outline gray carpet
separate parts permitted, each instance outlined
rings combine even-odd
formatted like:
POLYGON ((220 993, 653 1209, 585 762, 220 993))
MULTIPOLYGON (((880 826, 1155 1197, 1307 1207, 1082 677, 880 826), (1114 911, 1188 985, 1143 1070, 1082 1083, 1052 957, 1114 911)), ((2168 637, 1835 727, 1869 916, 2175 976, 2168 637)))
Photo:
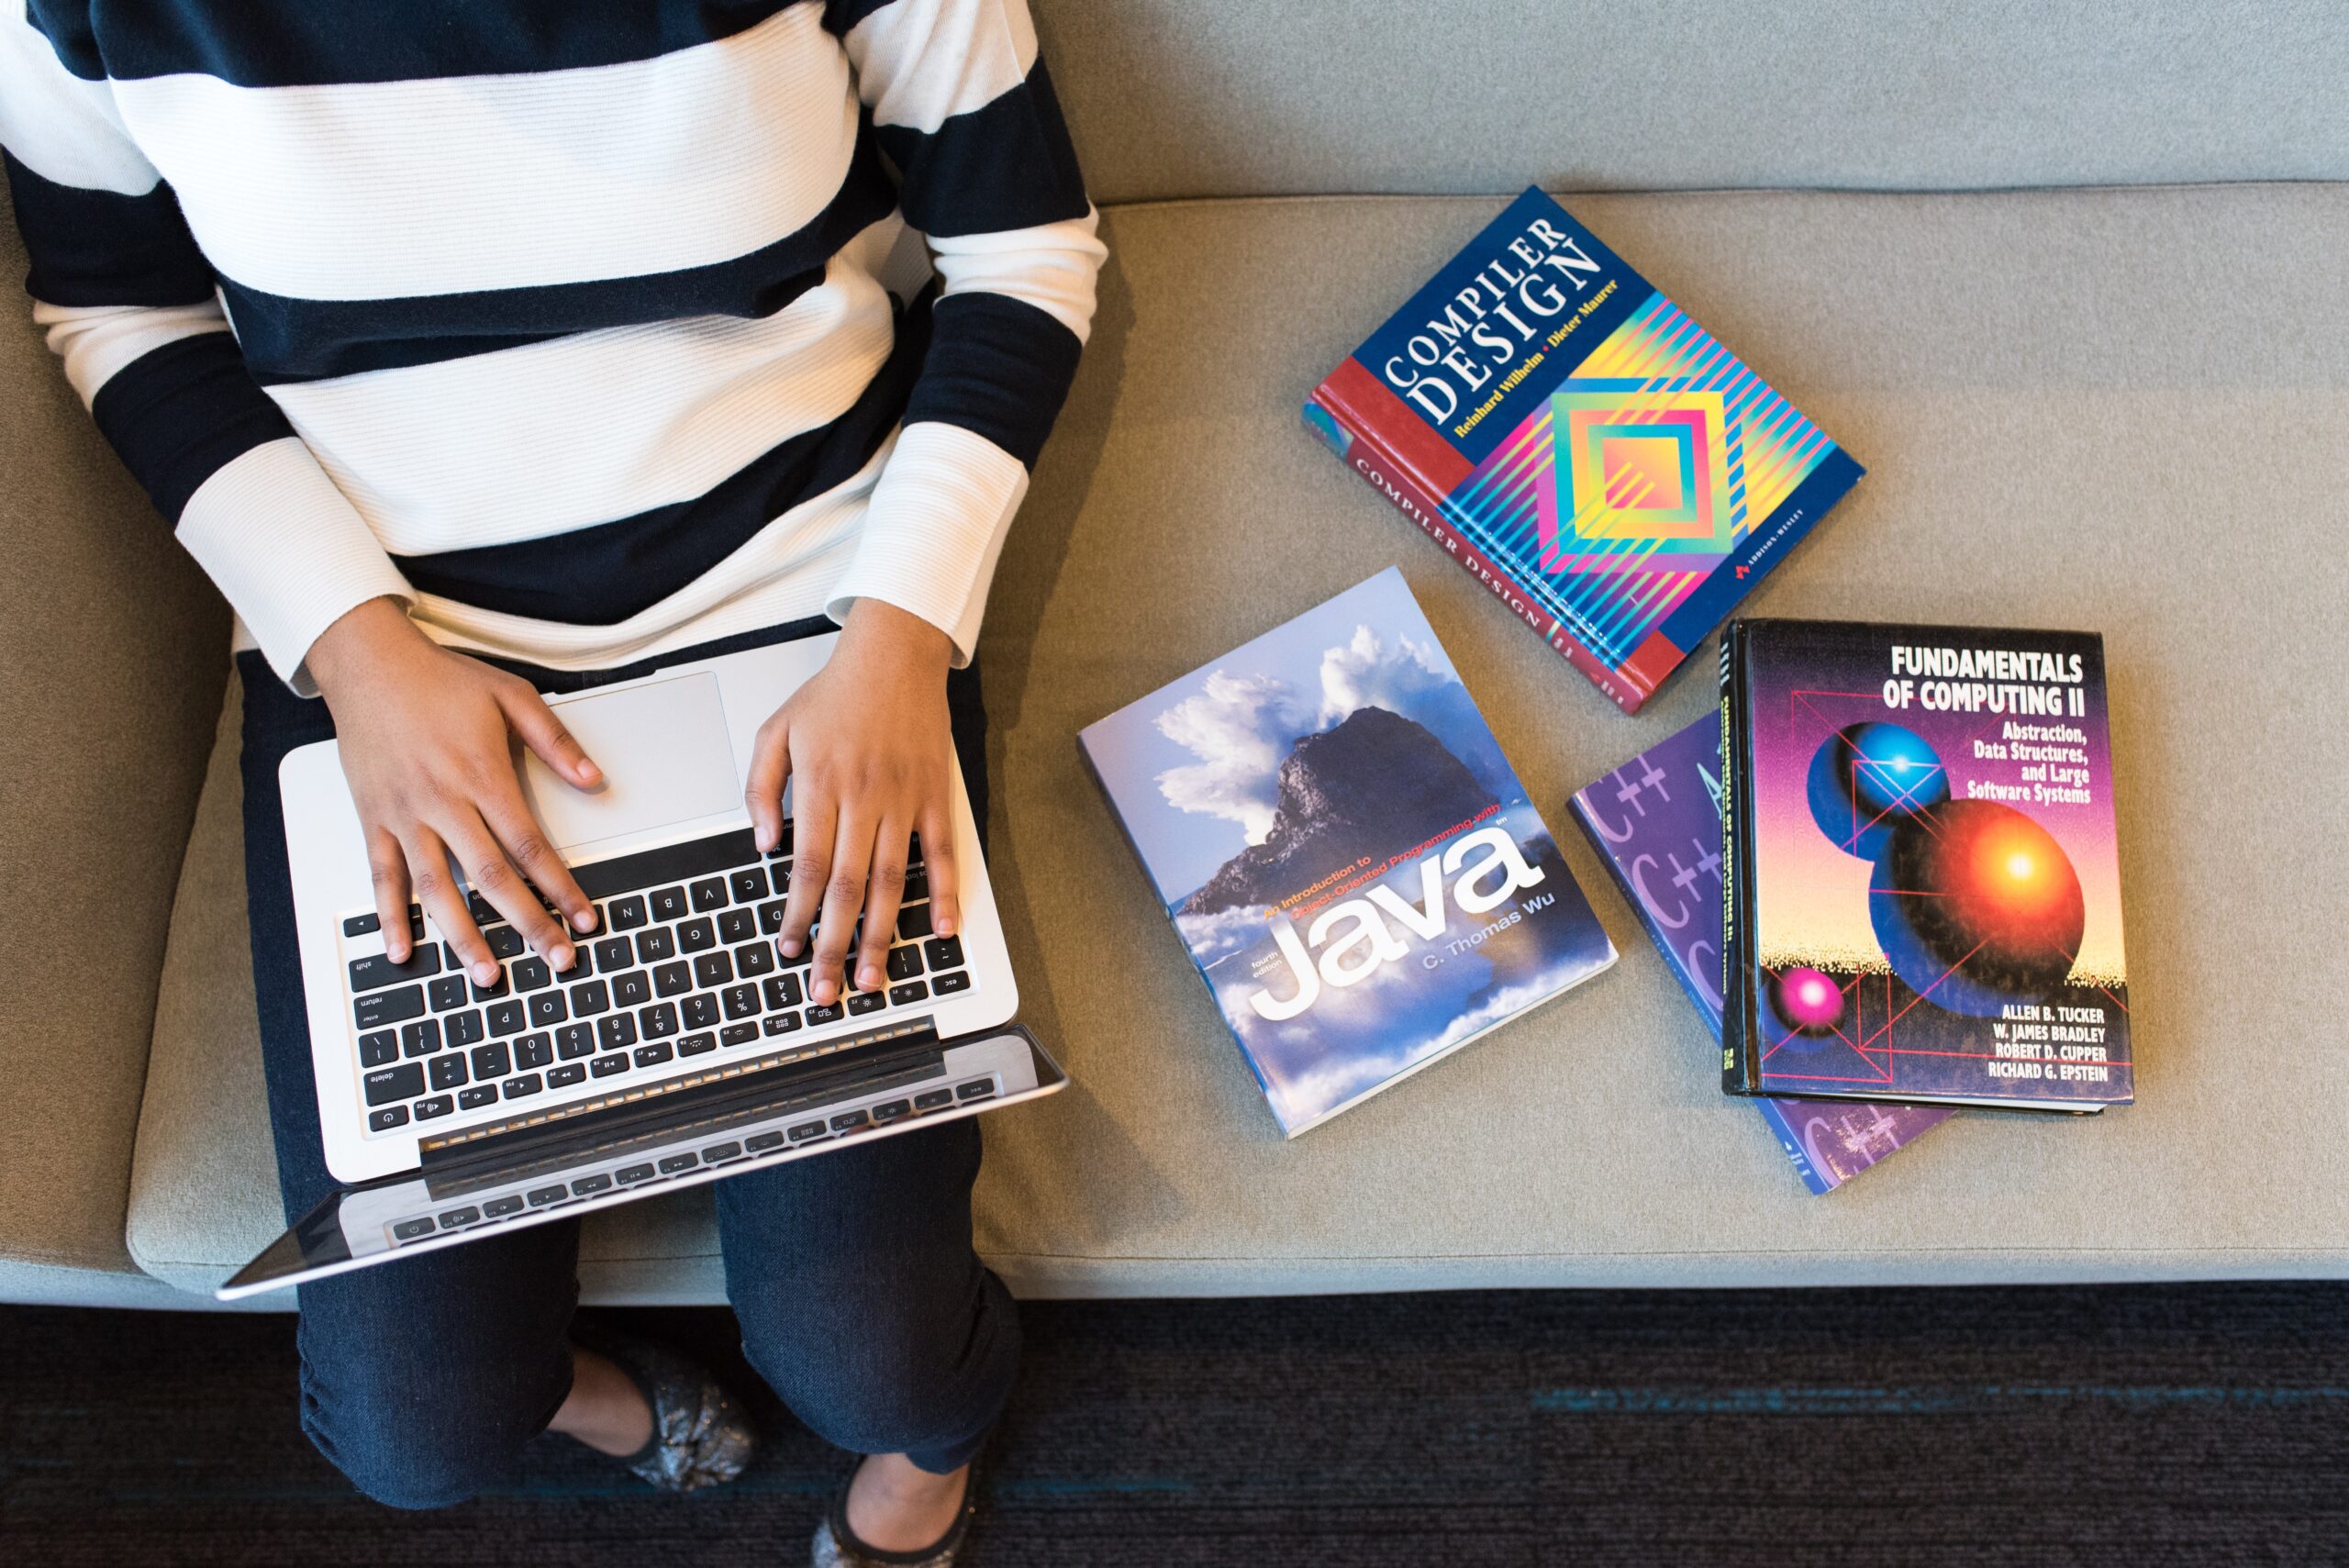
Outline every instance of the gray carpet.
MULTIPOLYGON (((1027 1376, 995 1450, 978 1564, 1504 1564, 2103 1565, 2349 1562, 2349 1286, 2265 1284, 2047 1290, 1494 1294, 1228 1302, 1030 1305, 1027 1376)), ((513 1486, 439 1516, 401 1516, 353 1496, 296 1430, 291 1324, 282 1319, 0 1308, 0 1561, 28 1565, 349 1562, 444 1565, 804 1562, 805 1537, 846 1464, 746 1381, 770 1437, 756 1467, 723 1493, 672 1501, 570 1443, 541 1439, 513 1486)), ((621 1313, 628 1326, 727 1357, 732 1330, 725 1313, 621 1313)))

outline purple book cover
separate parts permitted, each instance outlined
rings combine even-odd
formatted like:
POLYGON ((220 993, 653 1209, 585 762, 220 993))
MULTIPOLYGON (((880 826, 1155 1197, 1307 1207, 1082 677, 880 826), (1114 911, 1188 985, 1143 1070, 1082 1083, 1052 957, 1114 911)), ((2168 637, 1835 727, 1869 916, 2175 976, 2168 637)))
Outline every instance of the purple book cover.
MULTIPOLYGON (((1709 714, 1574 795, 1571 807, 1675 975, 1718 1035, 1722 1011, 1718 987, 1723 885, 1720 811, 1720 723, 1709 714)), ((1829 1192, 1954 1114, 1947 1108, 1774 1098, 1756 1105, 1811 1192, 1829 1192)))

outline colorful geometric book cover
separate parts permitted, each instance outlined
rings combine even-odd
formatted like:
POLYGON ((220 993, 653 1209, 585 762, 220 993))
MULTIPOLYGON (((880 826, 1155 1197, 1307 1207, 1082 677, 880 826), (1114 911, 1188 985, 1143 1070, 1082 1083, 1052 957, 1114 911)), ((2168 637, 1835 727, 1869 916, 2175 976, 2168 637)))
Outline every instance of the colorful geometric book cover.
MULTIPOLYGON (((1572 810, 1673 973, 1718 1039, 1721 1021, 1720 943, 1724 878, 1721 853, 1720 723, 1708 715, 1572 796, 1572 810)), ((1822 1100, 1758 1099, 1755 1106, 1810 1192, 1828 1193, 1954 1115, 1949 1108, 1905 1105, 1862 1106, 1822 1100)))
POLYGON ((2103 651, 2095 634, 1995 628, 1743 619, 1726 628, 1721 648, 1726 862, 1733 870, 1724 929, 1723 1083, 1729 1092, 2085 1112, 2132 1099, 2133 1078, 2103 651))
POLYGON ((1397 570, 1390 569, 1082 731, 1079 744, 1286 1136, 1294 1137, 1611 965, 1617 956, 1542 819, 1397 570))
POLYGON ((1864 471, 1834 442, 1541 190, 1529 188, 1320 384, 1302 410, 1308 427, 1625 710, 1634 712, 1696 646, 1854 484, 1864 471))

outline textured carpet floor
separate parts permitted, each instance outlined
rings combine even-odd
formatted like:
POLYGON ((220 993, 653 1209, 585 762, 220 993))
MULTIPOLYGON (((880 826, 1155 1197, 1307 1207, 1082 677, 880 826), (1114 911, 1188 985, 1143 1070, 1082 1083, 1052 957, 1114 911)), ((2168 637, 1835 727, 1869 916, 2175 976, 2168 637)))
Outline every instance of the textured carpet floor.
MULTIPOLYGON (((1028 1373, 996 1449, 979 1564, 2172 1564, 2349 1562, 2349 1286, 2295 1284, 1956 1292, 1569 1293, 1030 1307, 1028 1373)), ((289 1320, 0 1308, 0 1561, 22 1565, 350 1562, 439 1565, 804 1562, 805 1539, 845 1462, 762 1397, 767 1449, 743 1481, 714 1496, 668 1500, 566 1441, 541 1439, 511 1487, 438 1516, 401 1516, 355 1496, 298 1434, 289 1320)), ((719 1311, 618 1314, 630 1325, 727 1357, 732 1322, 719 1311)))

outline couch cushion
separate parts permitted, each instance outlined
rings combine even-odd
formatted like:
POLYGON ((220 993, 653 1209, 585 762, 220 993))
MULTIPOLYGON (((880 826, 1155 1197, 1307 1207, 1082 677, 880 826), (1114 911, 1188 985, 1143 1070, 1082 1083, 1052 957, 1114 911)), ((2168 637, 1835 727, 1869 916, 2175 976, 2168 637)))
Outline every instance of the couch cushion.
MULTIPOLYGON (((1849 447, 1872 475, 1754 598, 1767 613, 2096 627, 2108 638, 2142 1104, 2086 1122, 1965 1117, 1831 1197, 1806 1195, 1753 1109, 1720 1097, 1704 1030, 1564 815, 1566 795, 1711 706, 1701 667, 1626 719, 1303 432, 1296 406, 1318 376, 1498 206, 1497 199, 1350 199, 1162 205, 1113 211, 1100 325, 997 576, 981 655, 992 716, 994 871, 1031 1023, 1075 1077, 1068 1093, 991 1118, 978 1213, 982 1250, 1026 1294, 1244 1293, 1451 1285, 2017 1280, 2349 1273, 2349 1200, 2338 1129, 2349 1119, 2349 1070, 2324 1007, 2349 973, 2321 918, 2349 897, 2342 691, 2323 646, 2349 567, 2337 497, 2349 490, 2349 306, 2331 284, 2349 188, 2273 186, 1931 196, 1761 194, 1575 198, 1574 209, 1849 447), (1591 985, 1297 1141, 1284 1142, 1076 754, 1078 728, 1389 563, 1398 563, 1566 850, 1625 959, 1591 985)), ((217 1021, 165 1008, 131 1214, 134 1246, 192 1283, 225 1273, 274 1229, 274 1191, 253 1166, 201 1174, 199 1149, 225 1138, 266 1153, 257 1076, 233 1082, 239 1040, 227 1002, 217 1021)), ((645 1205, 591 1228, 588 1289, 609 1298, 714 1292, 707 1211, 645 1205)), ((207 800, 187 881, 228 926, 234 860, 234 815, 207 800)))
POLYGON ((1234 0, 1032 0, 1053 79, 1097 201, 1327 193, 1456 193, 1523 187, 1639 190, 1811 187, 1909 190, 2191 181, 2349 178, 2349 117, 2340 110, 2349 43, 2338 0, 2265 0, 2256 6, 2101 0, 2035 5, 1999 0, 1865 5, 1848 0, 1705 0, 1705 4, 1623 6, 1620 0, 1356 0, 1309 6, 1234 0))

